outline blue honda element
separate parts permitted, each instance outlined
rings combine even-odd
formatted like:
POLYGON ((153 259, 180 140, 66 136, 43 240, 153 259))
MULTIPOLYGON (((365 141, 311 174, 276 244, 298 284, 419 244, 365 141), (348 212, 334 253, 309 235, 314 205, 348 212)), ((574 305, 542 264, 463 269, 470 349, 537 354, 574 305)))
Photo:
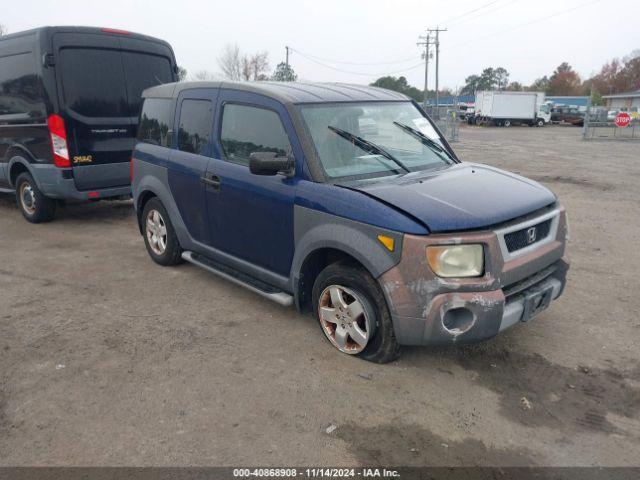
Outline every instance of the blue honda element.
POLYGON ((531 180, 485 165, 461 162, 433 123, 415 102, 401 94, 377 88, 342 84, 190 82, 160 85, 146 90, 132 162, 132 189, 140 230, 152 260, 167 267, 185 260, 283 305, 313 312, 326 338, 339 351, 381 363, 396 359, 401 345, 444 345, 485 340, 518 323, 530 321, 563 292, 568 264, 563 257, 567 234, 566 213, 551 191, 531 180))

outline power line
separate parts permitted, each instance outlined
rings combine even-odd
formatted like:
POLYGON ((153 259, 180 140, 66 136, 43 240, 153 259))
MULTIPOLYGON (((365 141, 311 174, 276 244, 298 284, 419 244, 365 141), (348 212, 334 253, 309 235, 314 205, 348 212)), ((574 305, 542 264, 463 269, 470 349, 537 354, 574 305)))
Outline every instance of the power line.
POLYGON ((548 20, 557 16, 562 15, 569 12, 590 6, 603 0, 594 0, 584 4, 576 6, 563 10, 559 11, 547 16, 530 21, 522 23, 512 27, 495 32, 479 37, 473 39, 473 42, 464 42, 460 44, 455 45, 449 48, 456 48, 467 45, 471 43, 477 43, 478 40, 480 40, 505 33, 510 32, 517 29, 544 21, 548 20))
POLYGON ((300 54, 319 61, 335 64, 354 65, 366 66, 387 65, 405 63, 416 59, 416 56, 409 57, 401 60, 378 62, 366 63, 368 62, 351 62, 329 59, 317 56, 302 52, 296 49, 291 48, 292 51, 295 51, 300 54))
POLYGON ((460 18, 465 17, 465 16, 476 12, 501 1, 502 0, 493 0, 493 1, 471 10, 456 16, 450 18, 440 23, 449 25, 448 24, 451 22, 460 18))
POLYGON ((467 22, 472 21, 489 14, 493 13, 514 3, 520 0, 512 0, 508 2, 474 16, 467 18, 463 19, 459 21, 447 24, 450 27, 459 25, 467 22))
POLYGON ((290 50, 295 51, 299 55, 314 63, 315 63, 329 69, 343 73, 362 76, 371 77, 378 77, 390 75, 410 71, 423 66, 424 64, 421 62, 418 64, 405 68, 399 70, 383 72, 373 73, 369 73, 357 72, 336 67, 327 64, 317 60, 316 59, 290 47, 290 50))

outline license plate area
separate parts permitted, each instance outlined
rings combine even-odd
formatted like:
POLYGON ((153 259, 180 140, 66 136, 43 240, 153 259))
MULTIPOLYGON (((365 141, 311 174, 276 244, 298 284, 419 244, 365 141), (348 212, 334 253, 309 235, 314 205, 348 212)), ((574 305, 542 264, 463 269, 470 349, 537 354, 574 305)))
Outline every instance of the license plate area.
POLYGON ((546 309, 551 302, 553 293, 553 285, 547 285, 532 290, 525 293, 524 305, 524 309, 521 321, 526 322, 530 320, 546 309))

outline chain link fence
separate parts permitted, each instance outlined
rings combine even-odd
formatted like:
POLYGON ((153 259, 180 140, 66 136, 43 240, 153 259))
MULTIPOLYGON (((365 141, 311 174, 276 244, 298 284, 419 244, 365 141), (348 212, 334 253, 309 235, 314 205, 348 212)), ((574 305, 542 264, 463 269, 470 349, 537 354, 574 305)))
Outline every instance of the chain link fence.
POLYGON ((455 107, 449 106, 438 106, 437 108, 433 105, 426 105, 425 110, 429 116, 436 124, 448 142, 457 142, 459 139, 459 124, 460 120, 458 111, 455 107))
POLYGON ((585 112, 583 131, 583 140, 601 140, 605 139, 614 140, 640 140, 640 107, 629 107, 625 109, 615 109, 599 106, 592 106, 589 104, 585 112), (616 119, 621 112, 625 118, 625 113, 630 117, 630 121, 624 126, 617 126, 616 119))

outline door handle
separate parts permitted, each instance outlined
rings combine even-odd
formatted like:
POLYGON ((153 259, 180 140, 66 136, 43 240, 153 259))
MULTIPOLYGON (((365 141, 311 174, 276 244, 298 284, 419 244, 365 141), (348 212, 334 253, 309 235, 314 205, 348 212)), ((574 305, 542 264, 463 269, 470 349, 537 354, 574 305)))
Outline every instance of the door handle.
POLYGON ((221 182, 220 178, 216 175, 212 174, 206 174, 205 176, 201 177, 201 181, 205 186, 210 188, 215 191, 219 191, 220 189, 221 182))

